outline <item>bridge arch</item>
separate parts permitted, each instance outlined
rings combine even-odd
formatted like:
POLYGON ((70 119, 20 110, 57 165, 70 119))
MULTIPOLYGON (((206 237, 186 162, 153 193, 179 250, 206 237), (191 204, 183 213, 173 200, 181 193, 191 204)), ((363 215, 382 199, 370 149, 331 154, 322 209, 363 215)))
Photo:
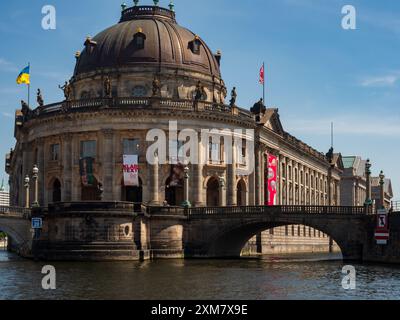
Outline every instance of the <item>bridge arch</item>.
POLYGON ((187 257, 226 258, 239 258, 246 243, 253 237, 261 232, 273 228, 294 225, 300 225, 313 228, 331 237, 336 243, 340 249, 344 260, 360 260, 363 254, 364 220, 362 215, 347 215, 308 213, 304 214, 300 213, 286 214, 278 213, 280 208, 271 208, 270 214, 255 213, 239 214, 231 213, 230 215, 226 214, 219 215, 217 212, 193 217, 190 222, 190 232, 187 241, 188 246, 186 251, 187 257), (197 235, 201 234, 201 238, 197 239, 190 234, 197 235), (219 217, 216 220, 215 213, 219 217))
POLYGON ((27 243, 28 241, 26 233, 24 231, 26 230, 20 230, 19 225, 14 226, 9 222, 11 221, 6 221, 2 219, 0 219, 0 231, 4 232, 7 235, 9 248, 18 254, 24 253, 22 251, 26 250, 27 243))

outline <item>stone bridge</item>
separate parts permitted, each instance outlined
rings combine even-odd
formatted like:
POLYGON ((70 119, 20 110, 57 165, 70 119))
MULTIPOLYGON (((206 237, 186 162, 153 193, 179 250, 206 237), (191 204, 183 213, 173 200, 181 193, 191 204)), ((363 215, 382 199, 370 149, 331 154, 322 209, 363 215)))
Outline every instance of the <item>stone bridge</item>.
MULTIPOLYGON (((183 232, 183 246, 185 257, 196 258, 236 258, 240 257, 242 249, 249 240, 257 234, 268 229, 288 225, 303 225, 311 227, 323 232, 328 235, 338 244, 345 260, 361 260, 363 256, 364 245, 369 234, 368 230, 374 227, 375 216, 366 214, 364 207, 289 206, 277 206, 273 207, 259 206, 250 206, 248 207, 201 208, 186 209, 183 213, 185 217, 183 232)), ((172 208, 158 208, 157 214, 155 208, 151 208, 150 213, 151 226, 156 221, 163 221, 164 230, 169 230, 169 235, 174 225, 178 228, 182 223, 179 210, 172 208), (168 215, 170 219, 170 226, 165 225, 168 215)), ((164 241, 156 233, 152 240, 157 240, 157 246, 164 241)), ((166 243, 171 240, 165 238, 166 243)))
POLYGON ((30 227, 30 218, 31 210, 29 209, 13 207, 0 207, 0 231, 5 232, 8 237, 8 249, 21 255, 27 257, 31 256, 32 239, 32 235, 30 227))
POLYGON ((252 237, 265 230, 286 225, 305 225, 321 231, 331 237, 340 247, 344 260, 358 260, 400 263, 400 214, 392 212, 389 217, 390 231, 390 239, 387 246, 378 246, 374 238, 376 216, 367 212, 364 207, 294 206, 278 206, 270 207, 262 206, 202 208, 154 207, 122 202, 55 203, 46 208, 25 209, 0 207, 0 230, 6 232, 10 239, 11 249, 25 256, 45 260, 130 260, 168 258, 238 258, 244 246, 252 237), (39 216, 43 218, 43 229, 34 241, 30 224, 30 216, 39 216))

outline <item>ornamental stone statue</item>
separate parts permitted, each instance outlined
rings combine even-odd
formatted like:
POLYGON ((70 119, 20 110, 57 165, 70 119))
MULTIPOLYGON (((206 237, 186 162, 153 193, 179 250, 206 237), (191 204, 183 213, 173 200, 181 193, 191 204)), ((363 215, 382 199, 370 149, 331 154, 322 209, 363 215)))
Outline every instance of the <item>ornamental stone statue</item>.
POLYGON ((64 85, 65 86, 60 86, 59 84, 59 87, 62 91, 63 89, 65 100, 68 101, 71 99, 72 92, 72 88, 70 82, 68 82, 66 81, 64 85))
POLYGON ((39 88, 37 91, 37 101, 39 108, 42 108, 44 106, 44 102, 41 91, 39 88))
POLYGON ((103 82, 104 88, 104 93, 106 98, 110 98, 112 97, 111 82, 110 78, 107 76, 104 80, 104 84, 103 82))
POLYGON ((236 100, 237 98, 236 87, 233 87, 232 91, 231 92, 231 96, 230 105, 231 107, 235 106, 236 100))
POLYGON ((154 77, 152 85, 152 89, 153 97, 158 96, 160 95, 161 89, 161 85, 159 79, 156 77, 154 77))

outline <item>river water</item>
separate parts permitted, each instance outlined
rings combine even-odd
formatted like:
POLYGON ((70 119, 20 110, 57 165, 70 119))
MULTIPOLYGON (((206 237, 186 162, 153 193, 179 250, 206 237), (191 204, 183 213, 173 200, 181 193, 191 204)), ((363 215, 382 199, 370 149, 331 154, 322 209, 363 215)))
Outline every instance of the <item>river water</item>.
POLYGON ((320 300, 331 299, 400 299, 400 267, 379 265, 355 264, 356 272, 356 290, 343 290, 342 285, 342 271, 343 263, 338 255, 321 254, 271 257, 260 259, 222 260, 167 260, 148 262, 69 263, 61 262, 51 263, 56 269, 57 290, 44 291, 41 286, 42 278, 41 270, 45 263, 25 260, 4 251, 0 251, 0 299, 158 299, 162 300, 171 299, 212 299, 253 299, 316 299, 320 300))

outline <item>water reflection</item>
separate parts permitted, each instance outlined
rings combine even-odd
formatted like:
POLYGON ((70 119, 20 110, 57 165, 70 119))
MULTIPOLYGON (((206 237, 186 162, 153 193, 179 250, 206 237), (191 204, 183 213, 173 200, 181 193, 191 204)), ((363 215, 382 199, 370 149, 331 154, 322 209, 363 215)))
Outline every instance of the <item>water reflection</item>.
POLYGON ((41 290, 41 269, 44 264, 22 259, 4 252, 0 252, 0 299, 7 299, 323 299, 398 299, 400 291, 400 271, 398 267, 365 264, 355 265, 357 272, 357 290, 347 291, 341 288, 343 262, 336 256, 317 255, 305 256, 274 256, 261 259, 225 260, 173 260, 150 262, 64 263, 53 263, 57 271, 57 290, 49 292, 41 290), (334 259, 327 261, 322 259, 334 259))

